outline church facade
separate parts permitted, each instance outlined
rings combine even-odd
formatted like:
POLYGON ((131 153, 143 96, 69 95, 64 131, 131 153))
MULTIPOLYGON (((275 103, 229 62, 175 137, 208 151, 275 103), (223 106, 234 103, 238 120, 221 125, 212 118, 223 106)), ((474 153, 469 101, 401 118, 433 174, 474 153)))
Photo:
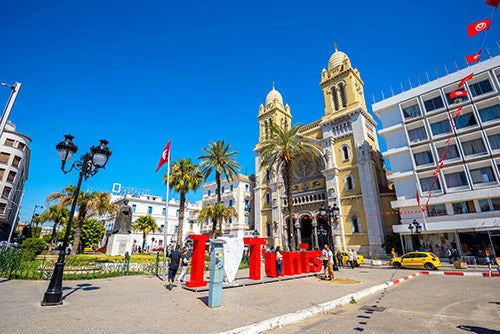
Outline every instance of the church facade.
MULTIPOLYGON (((357 69, 353 68, 347 55, 336 49, 329 59, 328 68, 321 71, 320 85, 323 92, 325 109, 322 117, 316 121, 301 128, 301 135, 311 138, 317 148, 318 154, 313 158, 305 157, 294 160, 292 180, 293 207, 295 232, 303 243, 308 243, 310 248, 321 247, 326 244, 333 245, 338 250, 355 249, 365 255, 385 253, 382 249, 385 235, 392 232, 392 225, 399 223, 399 216, 385 214, 391 211, 390 202, 395 199, 395 195, 388 185, 382 157, 379 151, 378 139, 375 130, 376 123, 373 118, 367 111, 363 89, 364 84, 357 69), (336 206, 339 210, 338 215, 328 216, 323 209, 336 206)), ((261 166, 260 146, 269 137, 271 124, 288 127, 292 124, 292 116, 290 106, 284 102, 280 93, 273 87, 266 97, 265 105, 260 105, 258 117, 259 127, 259 140, 255 148, 256 185, 255 194, 256 227, 261 236, 267 237, 269 246, 280 245, 280 222, 287 222, 289 218, 286 208, 286 194, 281 173, 261 166)))

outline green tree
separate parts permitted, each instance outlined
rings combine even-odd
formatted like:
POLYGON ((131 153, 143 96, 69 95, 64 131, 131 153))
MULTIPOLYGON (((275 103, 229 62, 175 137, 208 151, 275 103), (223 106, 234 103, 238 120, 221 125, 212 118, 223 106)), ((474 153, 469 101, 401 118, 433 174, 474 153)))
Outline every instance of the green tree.
MULTIPOLYGON (((179 209, 178 226, 177 245, 182 247, 183 241, 183 226, 186 198, 187 191, 196 191, 200 186, 204 178, 204 177, 197 165, 192 163, 190 158, 186 159, 180 158, 179 161, 173 162, 169 182, 170 188, 179 193, 180 197, 179 209)), ((167 182, 168 175, 165 175, 162 181, 167 182)))
MULTIPOLYGON (((217 203, 221 203, 221 181, 223 175, 228 181, 232 181, 240 169, 239 165, 233 157, 238 153, 237 151, 229 152, 231 144, 225 144, 224 140, 220 140, 216 142, 210 142, 208 148, 201 148, 205 153, 198 157, 200 160, 200 168, 206 180, 215 169, 215 175, 217 198, 217 203)), ((216 237, 217 222, 219 224, 219 232, 221 229, 221 225, 217 217, 213 220, 212 231, 212 238, 216 237)))
POLYGON ((49 246, 49 252, 55 248, 57 237, 57 227, 61 224, 67 221, 69 217, 69 211, 67 207, 63 207, 56 205, 52 205, 37 218, 42 223, 51 221, 53 222, 52 235, 50 239, 49 246))
POLYGON ((82 232, 81 242, 83 248, 95 246, 103 238, 105 231, 105 227, 94 218, 86 218, 83 225, 82 232))
POLYGON ((158 230, 159 230, 159 228, 153 217, 151 215, 147 215, 145 216, 140 216, 132 226, 133 229, 137 231, 142 231, 143 237, 143 250, 146 245, 146 238, 149 232, 154 232, 158 230))
POLYGON ((29 261, 34 260, 36 256, 41 254, 46 245, 46 241, 43 239, 38 238, 40 237, 32 237, 25 240, 24 241, 22 245, 23 252, 22 256, 24 260, 29 261))
POLYGON ((222 221, 226 221, 233 218, 237 218, 237 212, 233 206, 226 207, 223 203, 216 203, 213 205, 208 205, 204 207, 198 211, 198 223, 201 223, 205 221, 212 221, 212 223, 219 221, 222 225, 222 221))
MULTIPOLYGON (((74 222, 74 234, 72 250, 70 255, 73 256, 82 249, 80 239, 81 241, 82 228, 86 217, 90 215, 108 212, 112 213, 116 212, 116 206, 104 203, 101 198, 107 198, 101 194, 103 193, 95 192, 84 192, 80 191, 77 198, 78 216, 74 222)), ((69 185, 63 189, 61 193, 51 193, 47 199, 47 205, 53 201, 58 201, 58 205, 62 207, 70 206, 73 200, 76 191, 76 187, 69 185)))
POLYGON ((288 128, 274 125, 270 126, 270 137, 263 142, 261 146, 261 166, 270 168, 282 173, 287 196, 288 218, 288 232, 284 233, 285 241, 285 249, 288 250, 290 244, 292 251, 295 251, 297 245, 294 239, 293 212, 293 201, 291 188, 292 180, 292 170, 293 164, 296 159, 316 155, 317 150, 311 139, 303 136, 299 134, 301 123, 288 128), (288 241, 288 233, 292 240, 288 241))

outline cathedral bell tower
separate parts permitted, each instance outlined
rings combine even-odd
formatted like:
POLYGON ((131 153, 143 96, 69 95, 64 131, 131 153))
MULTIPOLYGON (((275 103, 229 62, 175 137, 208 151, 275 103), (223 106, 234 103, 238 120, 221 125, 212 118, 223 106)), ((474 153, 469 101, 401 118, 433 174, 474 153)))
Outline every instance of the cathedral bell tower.
POLYGON ((292 118, 289 105, 283 105, 283 99, 280 93, 275 89, 273 84, 272 90, 266 95, 265 106, 261 104, 259 108, 259 113, 258 117, 259 125, 259 143, 261 143, 270 137, 270 125, 279 125, 288 128, 291 126, 291 118, 292 118))

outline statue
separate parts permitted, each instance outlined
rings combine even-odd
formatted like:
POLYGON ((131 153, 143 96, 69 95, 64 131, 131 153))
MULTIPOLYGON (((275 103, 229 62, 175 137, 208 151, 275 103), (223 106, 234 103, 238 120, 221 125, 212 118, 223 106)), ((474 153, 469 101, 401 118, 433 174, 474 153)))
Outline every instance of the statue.
POLYGON ((128 200, 125 200, 123 204, 120 206, 118 214, 115 221, 114 228, 112 234, 118 234, 116 233, 122 234, 131 233, 132 215, 132 210, 130 206, 128 204, 128 200))

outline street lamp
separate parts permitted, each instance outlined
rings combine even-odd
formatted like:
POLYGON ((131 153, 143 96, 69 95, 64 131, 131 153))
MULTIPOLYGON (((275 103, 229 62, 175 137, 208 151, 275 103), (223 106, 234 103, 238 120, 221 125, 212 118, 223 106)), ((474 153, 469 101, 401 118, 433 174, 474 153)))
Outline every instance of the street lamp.
POLYGON ((75 161, 68 170, 65 170, 66 161, 67 163, 78 150, 77 146, 72 141, 74 137, 70 135, 65 135, 65 139, 56 145, 58 152, 58 156, 62 163, 61 169, 65 175, 75 169, 80 170, 77 186, 75 190, 68 221, 62 246, 59 250, 59 256, 57 261, 47 290, 44 295, 41 305, 43 306, 62 305, 62 283, 66 250, 70 232, 83 178, 86 180, 97 173, 100 168, 104 168, 112 152, 107 148, 108 141, 101 139, 99 146, 92 146, 89 152, 82 155, 79 160, 75 161))
POLYGON ((421 231, 422 227, 414 218, 413 222, 408 225, 408 227, 410 230, 410 232, 413 240, 414 233, 413 235, 413 231, 415 228, 415 231, 417 239, 416 245, 417 250, 419 249, 420 245, 419 235, 421 231))
POLYGON ((43 207, 44 206, 35 204, 33 212, 30 223, 30 228, 32 228, 32 225, 35 220, 35 227, 38 227, 38 220, 36 218, 40 215, 36 213, 37 208, 39 208, 43 209, 43 207))
POLYGON ((327 210, 322 203, 319 210, 319 215, 327 218, 328 224, 330 228, 330 234, 331 240, 329 241, 329 245, 332 250, 334 249, 334 229, 336 228, 338 216, 339 214, 339 208, 338 208, 336 203, 334 203, 333 206, 329 206, 327 210))

